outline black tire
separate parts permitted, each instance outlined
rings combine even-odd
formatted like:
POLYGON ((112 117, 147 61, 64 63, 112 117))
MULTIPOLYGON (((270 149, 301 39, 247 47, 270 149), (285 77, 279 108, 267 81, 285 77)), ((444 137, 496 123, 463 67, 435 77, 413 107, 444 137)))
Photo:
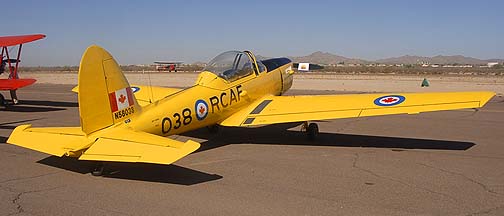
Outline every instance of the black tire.
POLYGON ((315 123, 310 123, 308 126, 308 127, 306 131, 307 135, 309 140, 315 140, 319 132, 319 129, 317 124, 315 123))
POLYGON ((0 106, 6 107, 4 106, 6 106, 6 102, 4 97, 1 93, 0 95, 0 106))

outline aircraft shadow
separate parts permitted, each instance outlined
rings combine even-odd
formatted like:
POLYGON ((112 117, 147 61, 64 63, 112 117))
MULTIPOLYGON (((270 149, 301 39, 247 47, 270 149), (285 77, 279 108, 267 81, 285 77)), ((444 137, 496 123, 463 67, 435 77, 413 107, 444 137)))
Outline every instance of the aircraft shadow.
POLYGON ((6 137, 0 136, 0 144, 3 144, 7 142, 8 138, 9 137, 6 137))
POLYGON ((29 119, 17 121, 10 122, 0 123, 0 129, 5 129, 12 130, 16 128, 18 124, 23 123, 29 122, 32 121, 39 120, 42 118, 32 118, 34 119, 29 119), (17 125, 12 125, 12 124, 16 124, 17 125))
POLYGON ((78 107, 78 103, 77 102, 73 102, 55 101, 48 101, 30 100, 22 100, 21 99, 20 104, 25 105, 45 106, 56 107, 78 107))
POLYGON ((20 104, 17 105, 4 107, 5 108, 0 108, 1 111, 4 112, 18 112, 22 113, 35 112, 47 112, 56 111, 67 110, 63 108, 49 107, 41 107, 18 105, 20 104))
MULTIPOLYGON (((211 133, 205 128, 189 132, 184 134, 185 136, 206 139, 206 140, 196 152, 200 152, 232 144, 290 145, 315 146, 348 147, 386 148, 394 150, 401 149, 461 150, 467 150, 476 144, 469 142, 439 140, 361 135, 355 135, 335 133, 320 133, 315 141, 309 141, 304 133, 298 131, 286 130, 300 125, 297 123, 286 123, 254 128, 221 127, 219 133, 215 134, 211 133)), ((223 178, 220 175, 207 173, 175 165, 164 165, 141 163, 131 163, 107 162, 105 173, 103 177, 141 181, 165 183, 184 185, 192 185, 217 180, 223 178)), ((93 166, 95 162, 87 161, 80 161, 75 158, 50 156, 37 162, 38 163, 83 174, 88 174, 93 166)))
POLYGON ((12 125, 8 125, 0 124, 0 129, 4 129, 11 130, 15 129, 17 126, 12 125))
MULTIPOLYGON (((169 165, 164 165, 140 163, 130 163, 108 162, 106 164, 104 178, 111 178, 131 180, 175 184, 188 186, 211 181, 217 180, 222 178, 222 176, 203 172, 179 166, 173 164, 169 165)), ((75 158, 50 156, 36 162, 38 163, 82 174, 89 174, 95 162, 87 161, 80 161, 75 158)))
POLYGON ((387 148, 394 149, 419 149, 442 150, 467 150, 476 144, 471 142, 438 140, 411 138, 390 137, 366 135, 357 135, 337 133, 330 133, 320 132, 315 141, 310 141, 304 133, 298 131, 286 130, 295 127, 300 124, 290 123, 288 124, 271 125, 258 128, 243 128, 221 127, 218 134, 211 134, 205 128, 183 134, 190 137, 195 137, 208 140, 203 142, 198 152, 207 150, 231 144, 254 144, 277 145, 295 145, 318 146, 347 147, 387 148))

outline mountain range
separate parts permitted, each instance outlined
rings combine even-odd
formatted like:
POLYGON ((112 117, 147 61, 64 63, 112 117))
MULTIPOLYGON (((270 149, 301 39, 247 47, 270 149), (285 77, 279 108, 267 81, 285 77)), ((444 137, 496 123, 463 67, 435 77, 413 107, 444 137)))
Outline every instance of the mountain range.
POLYGON ((295 62, 307 62, 317 64, 338 64, 343 62, 347 64, 365 64, 371 62, 366 60, 351 58, 324 52, 318 51, 306 56, 292 57, 288 57, 295 62))
POLYGON ((478 65, 482 65, 486 64, 490 62, 497 62, 501 63, 504 62, 504 59, 489 59, 485 60, 476 58, 459 55, 447 56, 439 55, 431 57, 407 55, 396 57, 381 59, 375 61, 371 61, 362 59, 354 58, 350 58, 325 52, 318 51, 313 53, 306 56, 288 57, 295 62, 308 62, 318 64, 338 64, 343 62, 346 64, 366 64, 373 63, 396 64, 420 64, 424 63, 433 64, 463 64, 478 65))

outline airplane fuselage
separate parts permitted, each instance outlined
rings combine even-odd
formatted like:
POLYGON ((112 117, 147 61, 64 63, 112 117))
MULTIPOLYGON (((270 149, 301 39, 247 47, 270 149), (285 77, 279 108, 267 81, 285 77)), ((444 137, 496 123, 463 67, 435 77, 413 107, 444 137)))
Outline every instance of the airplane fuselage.
POLYGON ((228 82, 212 73, 208 72, 202 72, 199 76, 194 86, 188 88, 168 96, 163 99, 142 108, 142 112, 136 117, 126 124, 136 130, 155 134, 165 136, 182 133, 207 126, 215 125, 220 122, 239 111, 244 107, 254 103, 264 96, 271 95, 280 95, 289 89, 292 84, 292 63, 287 63, 271 71, 252 74, 232 82, 228 82))

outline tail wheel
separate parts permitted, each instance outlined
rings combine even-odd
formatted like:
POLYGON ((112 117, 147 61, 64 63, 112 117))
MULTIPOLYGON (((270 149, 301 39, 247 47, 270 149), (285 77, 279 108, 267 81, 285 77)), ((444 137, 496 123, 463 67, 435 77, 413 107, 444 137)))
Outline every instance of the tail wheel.
POLYGON ((315 140, 319 132, 319 129, 317 124, 315 123, 310 123, 306 129, 306 131, 307 135, 310 140, 315 140))
POLYGON ((104 172, 104 163, 102 162, 97 162, 94 167, 91 173, 94 176, 102 176, 104 172))

